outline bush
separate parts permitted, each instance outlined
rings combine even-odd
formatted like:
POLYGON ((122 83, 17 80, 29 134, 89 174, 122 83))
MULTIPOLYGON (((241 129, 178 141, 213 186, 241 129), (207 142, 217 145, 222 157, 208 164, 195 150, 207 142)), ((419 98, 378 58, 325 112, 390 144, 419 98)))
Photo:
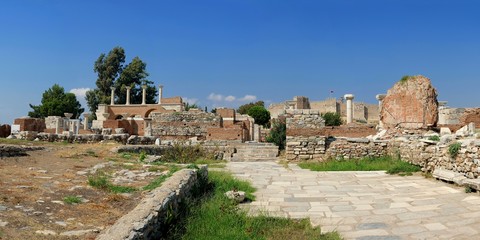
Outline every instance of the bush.
POLYGON ((285 149, 286 139, 286 125, 285 120, 278 120, 273 122, 273 125, 271 130, 269 134, 266 139, 268 143, 269 142, 273 143, 278 146, 279 146, 280 151, 281 150, 285 149))
POLYGON ((212 159, 214 158, 213 154, 207 151, 199 145, 191 146, 185 146, 179 143, 175 143, 172 148, 166 149, 163 155, 162 161, 169 162, 186 164, 187 163, 192 163, 199 159, 205 158, 208 159, 212 159))
POLYGON ((328 126, 339 126, 343 123, 342 122, 340 114, 331 112, 326 112, 328 113, 322 114, 322 117, 325 121, 325 125, 328 126))
POLYGON ((267 126, 270 120, 270 113, 268 110, 261 106, 254 106, 250 108, 247 113, 248 115, 254 118, 256 124, 264 126, 267 126))
POLYGON ((454 158, 458 155, 459 151, 461 148, 461 143, 457 142, 455 143, 453 143, 449 145, 448 151, 451 157, 454 158))

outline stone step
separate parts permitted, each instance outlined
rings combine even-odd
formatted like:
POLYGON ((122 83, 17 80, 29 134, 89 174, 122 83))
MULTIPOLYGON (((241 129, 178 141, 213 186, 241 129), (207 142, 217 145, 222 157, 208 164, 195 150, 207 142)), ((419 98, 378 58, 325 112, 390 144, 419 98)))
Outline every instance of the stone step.
POLYGON ((259 161, 276 161, 279 153, 278 147, 271 143, 256 143, 245 143, 233 145, 236 149, 236 153, 233 154, 231 161, 239 162, 240 161, 244 162, 259 161))
POLYGON ((273 162, 279 160, 275 157, 262 157, 244 158, 236 156, 233 156, 231 160, 233 162, 273 162))

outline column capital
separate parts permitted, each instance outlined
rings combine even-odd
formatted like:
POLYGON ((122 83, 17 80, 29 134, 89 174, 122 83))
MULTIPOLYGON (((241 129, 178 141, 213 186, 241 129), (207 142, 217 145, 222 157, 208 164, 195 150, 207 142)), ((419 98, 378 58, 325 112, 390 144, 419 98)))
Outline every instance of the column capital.
POLYGON ((130 86, 126 86, 126 89, 129 90, 132 88, 130 86))
POLYGON ((346 100, 353 100, 354 99, 354 95, 352 94, 345 94, 344 97, 346 100))
POLYGON ((382 101, 386 96, 386 94, 378 94, 377 93, 376 98, 378 101, 382 101))
POLYGON ((147 88, 147 84, 146 86, 145 84, 141 86, 143 88, 141 89, 146 89, 147 88))
POLYGON ((116 88, 114 87, 110 87, 110 88, 113 92, 116 88))
POLYGON ((164 86, 161 84, 158 85, 159 88, 163 88, 164 86))

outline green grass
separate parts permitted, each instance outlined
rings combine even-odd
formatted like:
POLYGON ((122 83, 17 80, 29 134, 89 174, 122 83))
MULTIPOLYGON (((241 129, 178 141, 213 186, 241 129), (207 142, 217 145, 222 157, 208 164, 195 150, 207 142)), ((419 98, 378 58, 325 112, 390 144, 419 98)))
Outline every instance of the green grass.
POLYGON ((88 179, 88 184, 93 187, 96 188, 103 190, 108 191, 115 193, 130 193, 136 191, 137 189, 133 187, 115 185, 111 183, 106 175, 102 174, 98 174, 98 175, 89 176, 88 179))
POLYGON ((432 135, 434 136, 430 136, 428 139, 428 140, 435 141, 440 141, 440 137, 437 135, 432 135))
POLYGON ((409 175, 413 172, 416 172, 422 170, 418 166, 399 160, 388 157, 382 157, 380 158, 366 158, 354 160, 331 160, 324 162, 303 162, 298 164, 301 168, 308 169, 315 171, 375 171, 384 170, 391 174, 404 174, 409 175))
POLYGON ((252 200, 254 199, 253 193, 255 190, 248 182, 236 180, 228 173, 211 171, 209 174, 209 185, 213 188, 201 201, 199 205, 191 206, 190 211, 186 220, 182 234, 173 234, 172 239, 196 240, 235 239, 287 239, 291 240, 298 239, 341 239, 337 233, 322 234, 320 228, 311 226, 308 219, 300 220, 295 220, 264 216, 253 217, 248 215, 245 210, 240 209, 233 201, 225 197, 224 192, 234 189, 246 192, 247 199, 252 200))
POLYGON ((226 166, 226 161, 222 160, 215 160, 203 158, 202 158, 195 160, 194 164, 199 165, 208 165, 209 168, 225 168, 226 166))
POLYGON ((68 196, 67 196, 63 198, 63 201, 68 204, 77 204, 82 202, 80 198, 76 196, 70 196, 72 195, 68 196))
POLYGON ((182 168, 177 167, 179 166, 174 165, 170 165, 169 168, 169 173, 165 175, 162 175, 156 178, 151 182, 147 185, 142 188, 143 190, 150 191, 160 186, 167 178, 171 176, 176 172, 182 168))

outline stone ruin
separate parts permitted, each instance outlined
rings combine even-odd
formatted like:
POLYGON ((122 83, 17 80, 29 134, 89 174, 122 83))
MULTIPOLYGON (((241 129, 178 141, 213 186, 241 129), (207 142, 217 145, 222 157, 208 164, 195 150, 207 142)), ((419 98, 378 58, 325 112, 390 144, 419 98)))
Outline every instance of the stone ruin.
POLYGON ((380 112, 380 119, 383 128, 388 129, 394 128, 413 129, 424 129, 436 126, 438 119, 438 110, 437 91, 432 85, 430 79, 423 76, 415 76, 411 77, 407 77, 399 81, 387 92, 387 94, 383 100, 380 112))

